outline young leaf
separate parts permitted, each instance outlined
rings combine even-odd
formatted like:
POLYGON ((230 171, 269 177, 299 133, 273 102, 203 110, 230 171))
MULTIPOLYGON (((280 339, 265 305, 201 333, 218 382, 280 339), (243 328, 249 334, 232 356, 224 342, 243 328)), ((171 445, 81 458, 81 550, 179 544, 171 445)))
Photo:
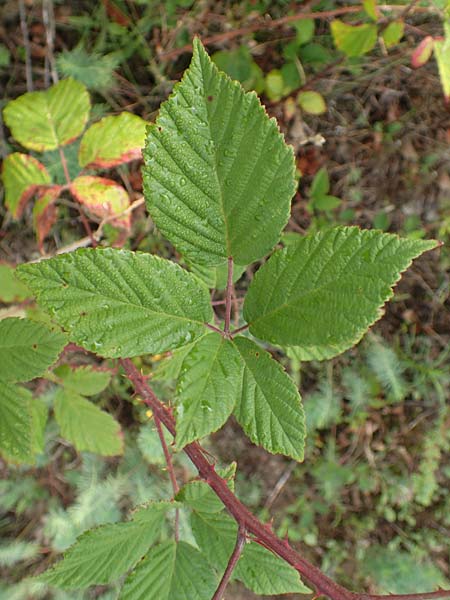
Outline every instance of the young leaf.
POLYGON ((128 112, 123 112, 117 116, 108 116, 93 124, 85 133, 82 138, 79 150, 79 163, 81 167, 94 168, 110 168, 142 157, 142 150, 145 140, 145 132, 147 124, 141 117, 128 112))
POLYGON ((271 453, 280 453, 302 462, 304 455, 305 425, 304 414, 299 393, 293 381, 282 368, 281 364, 276 361, 264 350, 248 338, 237 337, 234 342, 244 365, 240 395, 237 401, 234 414, 248 436, 255 444, 262 446, 271 453))
POLYGON ((16 152, 8 155, 3 161, 2 174, 2 178, 5 190, 5 204, 12 215, 16 219, 20 218, 27 203, 35 193, 39 185, 47 185, 51 183, 50 177, 44 166, 32 156, 16 152))
POLYGON ((20 318, 7 318, 0 321, 0 378, 11 382, 28 381, 43 374, 49 366, 53 364, 62 350, 66 342, 66 338, 62 333, 50 330, 42 323, 20 318))
POLYGON ((12 266, 5 263, 0 263, 0 301, 4 303, 10 303, 23 300, 27 298, 31 295, 29 291, 24 284, 23 284, 15 277, 15 268, 12 266))
POLYGON ((152 255, 108 248, 102 250, 84 249, 32 264, 21 265, 18 269, 21 278, 36 295, 40 304, 68 331, 74 342, 101 355, 115 358, 140 355, 147 353, 160 353, 185 344, 202 335, 206 330, 204 323, 209 322, 212 316, 208 289, 196 278, 174 263, 152 255))
POLYGON ((401 20, 391 22, 381 34, 387 48, 391 47, 395 45, 400 41, 403 36, 404 32, 404 22, 401 20))
POLYGON ((323 97, 320 93, 313 91, 307 90, 309 91, 300 92, 297 97, 297 101, 299 105, 305 112, 310 114, 317 115, 325 113, 327 109, 325 101, 323 97))
POLYGON ((138 518, 129 522, 104 525, 86 532, 80 536, 74 544, 68 549, 63 558, 53 567, 38 576, 38 580, 63 589, 72 589, 83 588, 95 584, 107 584, 118 579, 122 575, 133 567, 142 557, 150 546, 159 537, 164 518, 164 511, 157 504, 147 510, 145 519, 138 518))
POLYGON ((176 437, 177 448, 181 448, 187 444, 220 428, 230 415, 235 404, 241 377, 240 359, 239 355, 231 341, 225 339, 217 333, 212 333, 199 339, 184 360, 177 386, 176 411, 177 432, 176 437))
POLYGON ((105 456, 115 456, 123 453, 123 441, 120 427, 110 414, 102 410, 90 401, 71 390, 60 389, 54 399, 54 406, 55 418, 60 427, 62 436, 74 445, 78 451, 89 451, 105 456))
POLYGON ((310 193, 310 197, 320 197, 328 194, 330 187, 328 172, 324 166, 315 175, 311 186, 310 193))
POLYGON ((331 30, 333 39, 335 46, 349 57, 354 57, 362 55, 370 51, 375 46, 377 39, 377 26, 373 24, 351 25, 345 23, 335 18, 331 24, 331 30))
MULTIPOLYGON (((234 572, 233 577, 241 581, 250 589, 259 594, 310 593, 309 589, 303 584, 297 571, 277 556, 253 542, 254 543, 247 544, 234 572)), ((220 571, 224 570, 235 544, 237 535, 237 526, 234 520, 223 512, 217 513, 195 511, 191 516, 191 525, 197 543, 201 550, 213 566, 220 571)))
POLYGON ((101 177, 89 176, 80 176, 75 179, 70 186, 70 190, 79 203, 86 207, 91 214, 102 219, 117 215, 117 217, 110 222, 113 226, 129 229, 130 225, 130 214, 122 215, 129 205, 129 197, 125 189, 113 180, 101 177))
POLYGON ((205 559, 197 549, 183 541, 178 543, 174 541, 168 540, 149 550, 148 554, 128 577, 120 594, 120 600, 178 600, 204 600, 212 597, 217 586, 218 582, 213 572, 205 559))
POLYGON ((220 265, 230 256, 240 265, 251 263, 268 253, 277 242, 289 216, 290 201, 295 189, 293 151, 285 143, 275 121, 268 118, 255 93, 245 93, 240 85, 221 73, 210 59, 200 41, 196 38, 191 65, 167 102, 162 104, 156 124, 150 126, 145 150, 144 187, 149 211, 161 232, 192 262, 211 266, 220 265))
POLYGON ((76 367, 72 367, 67 364, 59 366, 53 370, 53 374, 60 380, 64 388, 88 396, 98 394, 104 390, 108 385, 111 378, 111 372, 97 369, 90 365, 76 367))
POLYGON ((182 502, 194 510, 205 513, 216 513, 221 511, 225 508, 223 503, 221 501, 211 489, 205 481, 191 481, 182 487, 175 499, 182 502))
POLYGON ((61 186, 57 186, 55 185, 40 193, 33 207, 33 227, 37 234, 39 248, 42 249, 44 240, 47 236, 57 219, 57 209, 55 204, 61 192, 61 186))
POLYGON ((34 463, 33 450, 33 425, 31 408, 32 398, 32 394, 24 388, 17 386, 5 381, 0 380, 0 452, 6 459, 16 463, 34 463))
POLYGON ((394 294, 392 288, 415 257, 439 245, 434 241, 401 239, 395 235, 382 233, 375 230, 361 230, 357 227, 338 227, 327 231, 305 236, 296 243, 274 254, 257 273, 250 286, 244 305, 244 318, 250 323, 251 334, 275 344, 300 346, 310 349, 314 347, 320 351, 335 346, 338 353, 356 344, 372 324, 382 316, 384 303, 394 294))
POLYGON ((3 112, 5 121, 15 139, 23 146, 28 149, 42 152, 55 149, 72 141, 81 134, 88 119, 90 110, 90 102, 88 93, 84 85, 70 78, 62 81, 45 91, 29 92, 8 103, 3 112))

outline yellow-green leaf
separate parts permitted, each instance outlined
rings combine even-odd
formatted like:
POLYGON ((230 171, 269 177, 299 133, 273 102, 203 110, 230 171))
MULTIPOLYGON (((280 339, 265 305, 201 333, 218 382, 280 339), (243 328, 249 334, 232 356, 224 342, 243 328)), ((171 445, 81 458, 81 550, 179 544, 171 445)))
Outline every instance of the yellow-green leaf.
POLYGON ((51 184, 50 176, 44 166, 38 160, 31 156, 20 153, 13 153, 4 158, 2 170, 2 178, 5 190, 5 204, 12 214, 14 218, 20 218, 26 204, 35 193, 39 186, 51 184))
POLYGON ((327 111, 325 101, 323 97, 320 93, 313 91, 305 91, 299 93, 297 97, 297 101, 300 107, 307 113, 317 115, 322 114, 327 111))
POLYGON ((102 219, 117 216, 109 222, 113 225, 127 230, 130 226, 130 214, 122 214, 129 207, 129 197, 125 189, 114 181, 103 177, 87 176, 80 176, 73 181, 70 187, 71 192, 81 205, 86 207, 91 214, 102 219))
POLYGON ((79 152, 79 163, 81 167, 96 168, 109 168, 127 162, 141 158, 145 139, 146 121, 140 117, 128 112, 124 112, 117 116, 108 116, 93 124, 85 133, 81 141, 79 152))
POLYGON ((362 55, 372 50, 376 43, 377 39, 377 27, 373 24, 351 25, 345 23, 336 18, 331 24, 331 30, 335 46, 349 57, 354 57, 362 55))
POLYGON ((16 278, 15 273, 15 268, 12 266, 5 263, 0 263, 0 301, 4 303, 10 303, 23 300, 31 296, 31 292, 27 289, 25 285, 16 278))
POLYGON ((450 100, 450 32, 444 40, 434 40, 434 53, 438 67, 441 83, 446 101, 450 100))
POLYGON ((400 41, 403 36, 404 32, 404 22, 400 20, 391 22, 381 34, 387 48, 391 47, 395 45, 400 41))
POLYGON ((88 93, 84 85, 70 78, 62 81, 45 91, 29 92, 8 103, 4 110, 4 119, 14 138, 23 146, 28 149, 42 152, 55 149, 71 142, 81 134, 88 119, 90 110, 90 101, 88 93))

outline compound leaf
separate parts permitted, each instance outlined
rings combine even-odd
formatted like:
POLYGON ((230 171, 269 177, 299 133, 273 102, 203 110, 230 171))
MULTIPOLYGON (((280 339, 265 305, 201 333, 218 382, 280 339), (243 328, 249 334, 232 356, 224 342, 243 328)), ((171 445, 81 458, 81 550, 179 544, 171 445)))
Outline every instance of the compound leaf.
POLYGON ((66 343, 66 337, 62 333, 50 330, 42 323, 20 318, 7 318, 0 321, 0 378, 11 382, 28 381, 43 374, 55 361, 66 343))
POLYGON ((6 459, 16 463, 34 463, 33 450, 34 439, 33 435, 32 402, 32 393, 26 389, 8 382, 0 380, 0 452, 6 459))
POLYGON ((238 421, 252 442, 263 447, 271 453, 280 453, 300 461, 304 459, 305 419, 300 397, 296 385, 283 369, 280 363, 276 361, 264 350, 251 340, 243 337, 237 337, 234 342, 241 357, 243 367, 241 388, 234 412, 238 421))
POLYGON ((183 541, 178 543, 168 540, 151 549, 148 554, 128 577, 120 595, 120 600, 178 600, 204 600, 212 597, 218 583, 215 575, 202 555, 197 549, 183 541))
POLYGON ((39 185, 47 185, 51 183, 50 176, 44 166, 38 160, 31 156, 21 153, 16 152, 8 155, 3 161, 2 174, 2 178, 5 190, 5 204, 12 215, 16 219, 20 218, 27 203, 35 193, 39 185))
POLYGON ((81 167, 94 168, 109 168, 127 162, 141 158, 145 139, 146 121, 140 117, 128 112, 123 112, 119 115, 105 117, 87 129, 81 141, 79 151, 79 163, 81 167))
POLYGON ((83 588, 95 584, 107 584, 118 579, 121 575, 128 571, 142 558, 149 547, 159 537, 164 518, 164 513, 159 504, 154 504, 154 511, 152 506, 148 507, 145 519, 137 518, 129 522, 103 525, 82 534, 72 546, 65 553, 63 558, 55 566, 38 576, 38 580, 63 589, 72 589, 83 588))
POLYGON ((69 389, 83 395, 94 395, 99 393, 107 387, 111 378, 111 372, 109 371, 98 369, 91 365, 86 365, 78 367, 72 367, 67 364, 59 366, 53 370, 53 373, 60 381, 64 388, 69 389))
POLYGON ((277 242, 289 216, 290 204, 295 188, 293 150, 286 145, 274 119, 269 119, 254 92, 245 93, 241 86, 219 71, 207 54, 200 41, 195 39, 192 63, 167 101, 161 105, 160 112, 155 124, 149 127, 145 151, 144 184, 148 209, 158 227, 186 258, 195 263, 212 266, 223 264, 231 256, 238 265, 245 265, 257 260, 269 252, 277 242))
MULTIPOLYGON (((303 584, 297 571, 278 557, 253 542, 246 545, 243 553, 237 565, 233 576, 241 581, 250 589, 258 594, 310 593, 309 589, 303 584)), ((236 542, 237 534, 237 526, 234 520, 223 512, 218 513, 194 511, 191 516, 191 525, 198 546, 213 566, 222 572, 225 568, 236 542)))
POLYGON ((23 146, 28 149, 42 152, 55 149, 72 141, 81 134, 88 119, 90 110, 90 102, 88 93, 84 85, 69 77, 45 91, 29 92, 8 103, 3 112, 5 121, 15 139, 23 146))
POLYGON ((314 349, 331 357, 331 347, 335 347, 336 355, 356 344, 372 324, 383 315, 383 304, 394 294, 392 288, 415 257, 437 246, 437 242, 407 239, 373 230, 361 230, 357 227, 338 227, 327 231, 305 236, 287 248, 273 254, 269 261, 258 271, 250 286, 244 305, 244 317, 250 325, 250 330, 253 335, 275 344, 302 346, 310 352, 314 349))
POLYGON ((217 333, 211 333, 196 342, 184 360, 177 386, 176 411, 177 432, 176 437, 177 447, 181 448, 187 444, 214 431, 221 427, 231 413, 234 407, 240 383, 240 357, 231 341, 227 340, 217 333))
POLYGON ((109 413, 103 411, 90 401, 71 390, 59 389, 54 399, 54 407, 55 417, 60 427, 62 436, 74 445, 78 451, 90 451, 106 456, 118 455, 123 453, 123 441, 120 426, 109 413))
POLYGON ((129 229, 130 225, 130 214, 123 214, 129 205, 129 197, 125 189, 113 180, 101 177, 91 176, 80 176, 73 181, 70 187, 71 192, 81 205, 86 207, 89 213, 102 219, 107 218, 111 218, 110 223, 114 226, 129 229))
POLYGON ((39 303, 69 332, 72 341, 103 356, 114 357, 134 356, 149 353, 160 353, 188 343, 205 332, 204 322, 209 322, 212 316, 208 290, 197 278, 170 261, 152 255, 115 249, 83 249, 33 264, 21 265, 17 270, 21 278, 36 295, 39 303))

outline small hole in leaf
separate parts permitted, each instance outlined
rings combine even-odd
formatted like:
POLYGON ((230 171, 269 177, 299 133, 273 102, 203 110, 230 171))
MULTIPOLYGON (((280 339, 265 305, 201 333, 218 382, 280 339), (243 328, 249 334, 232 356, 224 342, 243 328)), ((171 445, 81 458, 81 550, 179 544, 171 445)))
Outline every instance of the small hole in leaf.
POLYGON ((212 95, 210 95, 207 97, 208 101, 209 101, 211 102, 214 98, 212 95))
POLYGON ((255 352, 255 356, 258 358, 260 354, 259 352, 255 352))
POLYGON ((32 345, 33 349, 37 349, 38 345, 37 347, 37 344, 34 344, 32 345))

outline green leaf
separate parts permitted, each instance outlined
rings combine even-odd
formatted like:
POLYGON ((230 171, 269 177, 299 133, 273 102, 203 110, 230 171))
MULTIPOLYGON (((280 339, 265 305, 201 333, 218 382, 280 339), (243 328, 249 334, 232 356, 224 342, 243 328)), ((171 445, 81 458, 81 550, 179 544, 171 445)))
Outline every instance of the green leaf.
MULTIPOLYGON (((257 594, 270 595, 289 593, 310 593, 309 589, 303 584, 297 571, 281 559, 273 554, 268 550, 253 542, 246 545, 243 553, 237 564, 233 577, 243 582, 246 586, 257 594)), ((194 512, 191 516, 191 525, 197 543, 204 554, 213 566, 220 571, 224 570, 236 542, 237 534, 237 526, 234 520, 224 513, 216 513, 194 512)))
POLYGON ((330 195, 323 195, 325 196, 314 197, 311 203, 314 209, 319 210, 325 211, 329 211, 333 210, 342 204, 340 199, 334 196, 330 195))
POLYGON ((176 442, 178 449, 220 428, 230 415, 234 407, 240 384, 241 366, 239 355, 231 341, 227 340, 218 333, 212 333, 201 338, 192 348, 184 360, 177 386, 176 405, 176 421, 177 425, 176 442))
POLYGON ((192 546, 182 541, 178 543, 168 540, 149 550, 148 554, 126 580, 120 595, 120 600, 183 600, 205 600, 212 597, 217 586, 218 582, 213 572, 200 552, 192 546))
POLYGON ((295 346, 291 346, 285 349, 287 356, 295 359, 301 362, 312 361, 320 361, 327 360, 343 352, 346 348, 343 346, 332 346, 320 345, 322 346, 301 347, 295 346))
POLYGON ((152 374, 152 380, 157 381, 168 381, 177 380, 180 374, 183 362, 188 353, 196 342, 187 344, 167 354, 167 356, 163 357, 157 365, 152 374))
POLYGON ((8 103, 3 112, 5 121, 15 139, 25 148, 41 152, 48 150, 52 150, 69 143, 81 134, 88 119, 90 110, 90 102, 88 93, 84 85, 70 78, 62 81, 45 91, 29 92, 8 103))
MULTIPOLYGON (((225 263, 216 267, 210 267, 202 265, 188 264, 190 270, 206 284, 210 289, 219 290, 225 289, 227 284, 228 270, 228 264, 225 263)), ((247 266, 242 266, 234 265, 233 270, 233 284, 241 277, 247 266)))
POLYGON ((35 193, 39 185, 46 185, 51 183, 50 177, 44 166, 32 156, 16 152, 8 155, 3 161, 2 174, 2 178, 5 190, 5 204, 12 215, 16 219, 20 218, 27 203, 35 193))
POLYGON ((315 27, 315 23, 314 19, 302 19, 293 23, 296 30, 296 41, 298 45, 303 45, 311 41, 314 35, 315 27))
POLYGON ((211 489, 208 484, 202 481, 192 481, 183 486, 176 496, 176 500, 180 501, 197 511, 205 513, 216 513, 221 511, 225 508, 223 503, 221 501, 211 489))
MULTIPOLYGON (((137 444, 145 460, 152 465, 157 465, 166 466, 166 461, 159 436, 157 431, 152 423, 148 423, 148 424, 140 428, 139 434, 137 438, 137 444)), ((163 435, 168 446, 170 446, 173 440, 171 434, 163 427, 163 435)))
POLYGON ((19 386, 14 385, 6 381, 0 380, 0 453, 8 460, 15 463, 28 463, 30 464, 34 462, 33 451, 33 425, 31 408, 32 400, 32 396, 31 392, 19 386))
POLYGON ((119 57, 113 53, 105 55, 100 54, 96 52, 89 53, 82 47, 79 46, 71 50, 58 53, 56 60, 58 70, 64 77, 72 77, 85 85, 88 89, 97 90, 101 92, 109 89, 115 84, 114 77, 114 70, 119 65, 120 61, 119 57))
POLYGON ((93 124, 84 134, 79 149, 79 163, 81 167, 94 168, 110 168, 129 161, 140 159, 145 140, 146 121, 140 117, 128 112, 123 112, 117 116, 108 116, 93 124))
POLYGON ((400 41, 403 36, 404 32, 404 22, 400 20, 401 21, 394 21, 388 24, 388 25, 381 34, 387 48, 391 47, 395 45, 400 41))
POLYGON ((366 13, 372 20, 376 21, 378 20, 377 9, 377 0, 363 0, 363 6, 366 13))
POLYGON ((42 323, 20 318, 7 318, 0 321, 0 378, 11 382, 28 381, 43 374, 46 370, 50 366, 56 361, 66 342, 66 338, 62 333, 50 330, 42 323))
POLYGON ((48 417, 48 408, 44 402, 38 398, 35 398, 31 403, 32 428, 33 434, 33 445, 32 443, 33 453, 38 454, 43 453, 45 449, 45 429, 48 417))
POLYGON ((38 301, 70 334, 72 341, 103 356, 114 357, 134 356, 149 353, 160 353, 186 344, 206 332, 204 323, 211 321, 212 315, 208 290, 199 280, 174 263, 155 256, 108 248, 103 250, 83 249, 34 264, 21 265, 18 269, 21 278, 37 296, 38 301))
POLYGON ((273 69, 265 76, 265 92, 270 101, 279 101, 283 96, 285 87, 285 83, 282 72, 278 69, 273 69))
POLYGON ((59 379, 64 388, 74 391, 80 394, 88 396, 98 394, 104 390, 109 384, 111 377, 111 372, 103 370, 97 369, 94 366, 88 365, 77 367, 73 367, 67 364, 59 366, 53 370, 53 374, 59 379))
POLYGON ((133 567, 142 557, 150 546, 159 537, 164 518, 164 512, 158 503, 146 509, 144 519, 140 513, 136 513, 136 519, 129 522, 104 525, 82 534, 73 545, 67 551, 62 559, 55 566, 38 576, 38 580, 63 589, 72 589, 83 588, 95 584, 107 584, 118 579, 122 575, 133 567))
POLYGON ((59 389, 54 398, 54 408, 55 418, 60 427, 62 436, 74 445, 78 451, 89 451, 105 456, 115 456, 123 453, 123 441, 120 427, 110 414, 102 410, 90 401, 71 390, 59 389))
POLYGON ((434 53, 438 67, 441 83, 446 100, 450 100, 450 31, 448 31, 444 40, 434 40, 434 53))
POLYGON ((304 414, 299 393, 295 384, 283 369, 280 363, 271 358, 270 354, 249 339, 242 337, 237 337, 234 342, 236 347, 240 354, 244 365, 241 392, 234 411, 237 419, 252 442, 263 447, 271 453, 280 453, 302 462, 304 455, 305 425, 304 414))
POLYGON ((231 256, 237 264, 249 264, 267 254, 277 242, 289 217, 290 201, 295 189, 293 149, 286 145, 274 119, 269 119, 255 93, 245 93, 239 84, 232 81, 214 65, 198 39, 194 39, 194 59, 167 102, 162 104, 155 125, 150 125, 145 152, 144 187, 149 212, 160 230, 187 259, 195 263, 214 266, 224 263, 231 256))
POLYGON ((330 188, 329 177, 326 168, 322 167, 316 174, 313 180, 310 191, 310 197, 320 197, 328 194, 330 188))
POLYGON ((384 303, 394 295, 392 288, 399 279, 402 271, 408 268, 414 258, 438 245, 435 241, 410 240, 377 231, 361 230, 357 227, 338 227, 327 231, 305 236, 287 248, 277 252, 259 269, 251 284, 244 304, 244 317, 250 325, 250 330, 253 335, 275 344, 300 346, 309 349, 313 347, 324 349, 334 346, 341 352, 357 343, 372 324, 382 316, 384 303))
POLYGON ((377 39, 377 26, 373 24, 351 25, 345 23, 335 18, 331 24, 331 30, 334 43, 337 48, 349 57, 353 57, 360 56, 370 51, 375 46, 377 39))
POLYGON ((18 302, 28 298, 31 294, 24 284, 23 284, 15 277, 15 268, 12 266, 5 263, 0 263, 0 302, 7 303, 18 302))
POLYGON ((327 109, 325 101, 322 95, 317 92, 313 91, 306 91, 300 92, 297 96, 297 101, 299 105, 305 112, 310 114, 317 115, 325 113, 327 109))

